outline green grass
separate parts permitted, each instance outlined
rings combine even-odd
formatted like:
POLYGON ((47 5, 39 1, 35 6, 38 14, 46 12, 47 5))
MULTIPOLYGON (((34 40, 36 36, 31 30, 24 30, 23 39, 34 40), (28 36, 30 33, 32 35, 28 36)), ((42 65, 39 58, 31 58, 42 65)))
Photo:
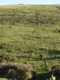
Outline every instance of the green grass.
POLYGON ((0 78, 0 80, 8 80, 4 78, 0 78))
POLYGON ((60 6, 60 5, 12 5, 10 6, 0 6, 0 19, 1 17, 0 22, 0 54, 6 53, 10 54, 14 54, 17 58, 19 63, 20 62, 27 63, 27 62, 32 64, 36 70, 37 73, 44 73, 48 72, 47 68, 46 67, 45 61, 43 60, 39 60, 39 54, 41 54, 42 53, 46 59, 50 68, 55 65, 60 64, 60 59, 54 57, 60 57, 60 31, 59 33, 60 27, 60 11, 58 7, 56 6, 60 6), (36 24, 36 12, 37 14, 36 10, 37 10, 39 14, 37 15, 39 16, 38 19, 38 24, 36 24))

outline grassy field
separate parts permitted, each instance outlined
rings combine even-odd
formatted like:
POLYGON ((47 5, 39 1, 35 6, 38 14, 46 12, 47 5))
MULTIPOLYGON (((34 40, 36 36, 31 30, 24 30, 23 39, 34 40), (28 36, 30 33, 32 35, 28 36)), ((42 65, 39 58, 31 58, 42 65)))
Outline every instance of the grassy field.
POLYGON ((7 80, 4 78, 0 78, 0 80, 7 80))
MULTIPOLYGON (((27 63, 27 62, 32 64, 38 74, 40 74, 48 72, 48 68, 46 67, 47 65, 48 64, 49 69, 50 68, 55 65, 59 65, 60 63, 60 5, 10 5, 8 6, 0 6, 0 55, 5 53, 10 54, 12 54, 16 56, 17 60, 17 62, 27 63), (43 60, 40 60, 39 54, 43 54, 43 60), (46 64, 45 60, 46 62, 47 60, 47 63, 47 64, 46 64)), ((3 80, 5 79, 0 79, 3 80)))

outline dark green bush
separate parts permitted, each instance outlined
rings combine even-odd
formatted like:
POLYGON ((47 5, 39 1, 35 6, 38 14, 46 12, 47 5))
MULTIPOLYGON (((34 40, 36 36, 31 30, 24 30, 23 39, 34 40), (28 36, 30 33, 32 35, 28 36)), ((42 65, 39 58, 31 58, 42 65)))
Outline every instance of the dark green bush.
POLYGON ((31 65, 27 63, 28 64, 17 63, 5 64, 7 63, 4 63, 0 64, 0 76, 2 76, 11 80, 14 80, 12 79, 17 80, 26 80, 32 77, 32 72, 34 71, 31 65))
POLYGON ((51 69, 51 75, 55 76, 56 78, 56 80, 60 80, 60 65, 55 65, 57 66, 53 66, 51 69))

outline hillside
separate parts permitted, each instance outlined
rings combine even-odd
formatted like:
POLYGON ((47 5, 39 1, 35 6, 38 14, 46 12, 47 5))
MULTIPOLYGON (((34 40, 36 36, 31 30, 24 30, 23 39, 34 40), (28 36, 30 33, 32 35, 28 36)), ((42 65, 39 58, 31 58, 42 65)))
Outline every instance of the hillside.
POLYGON ((40 73, 44 73, 48 72, 48 68, 52 69, 50 68, 55 65, 59 65, 60 63, 60 5, 8 5, 6 6, 0 6, 0 55, 3 54, 12 54, 16 56, 17 60, 17 62, 27 63, 27 62, 32 64, 33 65, 35 69, 38 74, 40 73), (40 60, 40 54, 43 54, 43 60, 40 60), (46 67, 47 65, 48 63, 48 67, 46 67), (47 60, 47 64, 46 62, 47 60))

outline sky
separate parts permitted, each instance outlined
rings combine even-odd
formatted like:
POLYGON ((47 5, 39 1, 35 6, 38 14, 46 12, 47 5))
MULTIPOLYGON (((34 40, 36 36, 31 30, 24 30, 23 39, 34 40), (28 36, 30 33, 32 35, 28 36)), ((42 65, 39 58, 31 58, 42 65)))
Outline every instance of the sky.
POLYGON ((18 4, 60 4, 60 0, 0 0, 0 5, 5 5, 18 4))

